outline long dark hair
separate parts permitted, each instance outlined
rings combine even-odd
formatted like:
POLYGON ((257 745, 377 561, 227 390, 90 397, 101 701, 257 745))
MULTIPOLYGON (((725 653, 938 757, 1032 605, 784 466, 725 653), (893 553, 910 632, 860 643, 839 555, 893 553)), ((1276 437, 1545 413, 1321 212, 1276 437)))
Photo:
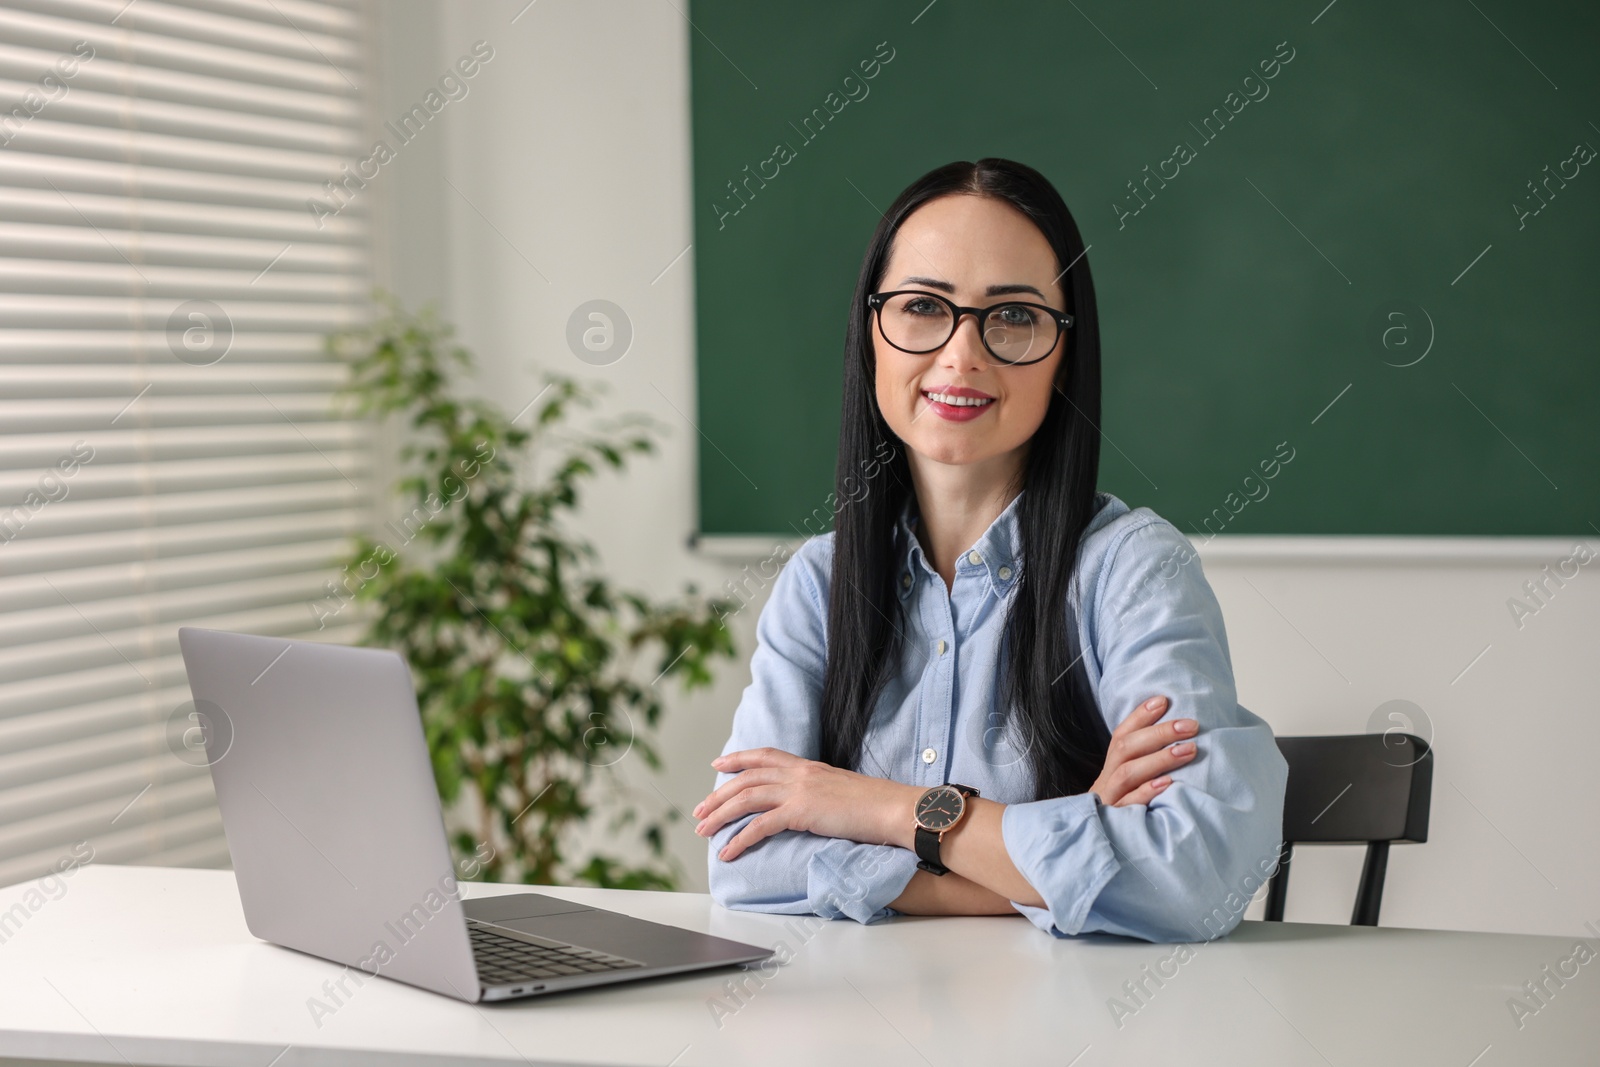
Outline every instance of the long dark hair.
POLYGON ((895 530, 913 488, 903 446, 882 462, 881 444, 897 441, 876 404, 872 314, 865 297, 879 289, 893 240, 905 218, 931 200, 951 194, 977 194, 1006 202, 1034 221, 1065 270, 1065 310, 1074 316, 1046 415, 1027 448, 1018 509, 1021 565, 1013 591, 1003 642, 1002 715, 1030 761, 1037 799, 1087 792, 1103 766, 1110 735, 1090 688, 1068 595, 1081 535, 1093 513, 1100 448, 1100 344, 1093 286, 1077 224, 1056 189, 1035 169, 1001 158, 954 162, 929 172, 905 189, 882 217, 866 252, 855 289, 846 336, 836 497, 850 502, 836 516, 821 723, 821 757, 834 766, 858 768, 875 705, 902 656, 902 637, 895 530), (853 494, 865 470, 876 472, 864 495, 853 494))

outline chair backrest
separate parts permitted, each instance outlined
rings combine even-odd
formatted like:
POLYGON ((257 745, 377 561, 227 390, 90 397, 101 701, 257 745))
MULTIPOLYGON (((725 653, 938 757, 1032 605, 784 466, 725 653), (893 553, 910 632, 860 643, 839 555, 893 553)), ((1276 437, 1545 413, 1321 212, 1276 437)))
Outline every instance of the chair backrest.
POLYGON ((1427 840, 1434 755, 1428 743, 1412 734, 1392 731, 1380 734, 1279 737, 1276 741, 1289 766, 1283 820, 1285 848, 1278 873, 1272 880, 1267 903, 1267 919, 1282 920, 1292 848, 1296 843, 1367 844, 1368 852, 1351 924, 1377 925, 1389 844, 1395 842, 1422 843, 1427 840))

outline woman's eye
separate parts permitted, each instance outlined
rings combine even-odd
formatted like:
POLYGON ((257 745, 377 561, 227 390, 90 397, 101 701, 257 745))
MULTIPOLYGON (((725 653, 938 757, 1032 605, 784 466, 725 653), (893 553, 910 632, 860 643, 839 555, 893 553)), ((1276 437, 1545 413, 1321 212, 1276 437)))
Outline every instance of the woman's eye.
POLYGON ((1004 305, 999 310, 998 316, 1003 325, 1030 325, 1036 323, 1038 316, 1032 309, 1024 305, 1004 305))
POLYGON ((906 312, 913 315, 926 315, 942 313, 943 309, 937 302, 926 298, 916 298, 907 302, 903 307, 906 312))

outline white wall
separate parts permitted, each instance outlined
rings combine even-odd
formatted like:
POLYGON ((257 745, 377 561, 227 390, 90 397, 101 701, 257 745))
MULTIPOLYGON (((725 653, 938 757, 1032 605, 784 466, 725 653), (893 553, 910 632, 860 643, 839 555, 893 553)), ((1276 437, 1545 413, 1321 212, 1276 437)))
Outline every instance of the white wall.
MULTIPOLYGON (((401 112, 480 38, 496 50, 463 99, 451 103, 374 185, 374 203, 387 221, 390 284, 412 301, 435 297, 482 360, 485 390, 514 411, 535 395, 543 367, 609 383, 614 411, 644 411, 674 427, 661 455, 597 487, 586 503, 583 528, 618 581, 667 597, 690 581, 715 591, 740 565, 699 556, 685 546, 695 522, 696 432, 678 412, 694 419, 693 250, 660 274, 691 242, 687 23, 673 4, 561 3, 507 4, 406 0, 382 6, 383 118, 401 112), (586 367, 567 351, 563 332, 571 309, 596 297, 624 307, 636 329, 632 351, 609 368, 586 367)), ((1589 773, 1600 738, 1595 698, 1600 630, 1600 562, 1587 567, 1518 631, 1505 600, 1572 549, 1570 540, 1525 545, 1525 556, 1452 560, 1276 558, 1259 543, 1221 537, 1202 548, 1205 569, 1225 610, 1241 702, 1286 734, 1364 732, 1380 703, 1411 700, 1429 716, 1437 756, 1430 842, 1393 849, 1383 912, 1385 925, 1569 934, 1600 918, 1600 856, 1594 846, 1600 799, 1589 773)), ((654 784, 686 813, 703 795, 747 673, 756 604, 737 621, 742 662, 724 667, 715 691, 671 701, 661 741, 668 772, 654 784)), ((1297 856, 1288 919, 1347 923, 1361 862, 1361 849, 1306 848, 1297 856)), ((704 844, 682 824, 673 842, 694 889, 704 885, 704 844)))
MULTIPOLYGON (((1600 807, 1589 770, 1600 736, 1594 701, 1596 637, 1600 637, 1600 565, 1590 563, 1518 631, 1504 603, 1522 584, 1571 551, 1571 543, 1534 561, 1434 563, 1423 562, 1286 564, 1214 560, 1204 565, 1225 612, 1241 703, 1269 719, 1278 734, 1363 733, 1375 708, 1399 698, 1420 706, 1431 723, 1435 763, 1429 842, 1392 848, 1382 918, 1386 925, 1572 934, 1600 916, 1600 868, 1594 826, 1600 807)), ((1296 857, 1286 918, 1346 922, 1361 867, 1361 849, 1305 848, 1296 857)))

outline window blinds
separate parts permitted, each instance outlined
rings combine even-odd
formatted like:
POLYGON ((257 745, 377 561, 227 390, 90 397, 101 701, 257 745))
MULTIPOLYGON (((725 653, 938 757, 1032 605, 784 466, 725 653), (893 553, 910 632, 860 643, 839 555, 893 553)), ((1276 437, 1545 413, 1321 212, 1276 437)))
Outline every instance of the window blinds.
POLYGON ((344 372, 320 350, 324 333, 357 321, 370 285, 363 196, 342 195, 336 215, 309 210, 368 142, 364 92, 366 23, 357 4, 296 0, 9 0, 0 10, 0 885, 43 874, 88 840, 96 861, 221 866, 228 858, 204 760, 182 742, 189 696, 175 635, 180 624, 354 641, 349 616, 319 632, 309 603, 325 595, 334 560, 370 513, 368 428, 333 416, 331 397, 344 372))

